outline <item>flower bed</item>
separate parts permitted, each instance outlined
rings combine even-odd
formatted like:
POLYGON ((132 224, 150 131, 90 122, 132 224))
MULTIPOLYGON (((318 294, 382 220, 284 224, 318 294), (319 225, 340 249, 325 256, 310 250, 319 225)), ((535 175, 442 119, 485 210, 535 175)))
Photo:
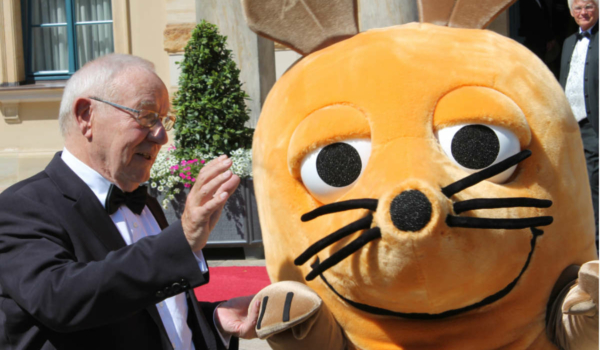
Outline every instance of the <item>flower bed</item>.
MULTIPOLYGON (((169 203, 175 199, 175 196, 181 192, 181 185, 184 188, 191 188, 195 183, 197 174, 204 165, 216 157, 215 155, 201 155, 197 158, 187 160, 178 158, 175 154, 176 148, 172 146, 165 152, 161 152, 158 156, 150 172, 150 187, 155 190, 164 197, 161 203, 164 209, 169 209, 169 203)), ((238 149, 231 152, 231 159, 233 163, 231 168, 232 172, 242 178, 249 178, 252 174, 252 167, 251 150, 245 149, 238 149)))

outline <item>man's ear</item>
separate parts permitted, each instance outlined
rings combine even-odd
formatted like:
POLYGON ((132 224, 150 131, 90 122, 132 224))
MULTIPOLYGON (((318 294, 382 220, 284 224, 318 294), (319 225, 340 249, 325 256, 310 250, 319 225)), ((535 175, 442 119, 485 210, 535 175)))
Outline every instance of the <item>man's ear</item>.
POLYGON ((91 99, 81 97, 76 99, 73 109, 73 113, 75 117, 75 121, 81 134, 89 140, 91 140, 92 136, 92 132, 93 112, 91 106, 91 99))

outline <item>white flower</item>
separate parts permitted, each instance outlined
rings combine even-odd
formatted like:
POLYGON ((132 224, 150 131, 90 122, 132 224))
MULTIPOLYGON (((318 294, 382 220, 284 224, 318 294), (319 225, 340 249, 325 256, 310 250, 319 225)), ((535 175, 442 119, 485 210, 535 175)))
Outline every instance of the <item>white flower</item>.
POLYGON ((235 150, 231 152, 231 159, 233 163, 231 169, 233 173, 241 177, 252 177, 252 151, 249 149, 240 149, 235 150))
MULTIPOLYGON (((173 149, 162 152, 160 152, 150 171, 150 184, 151 188, 155 188, 165 196, 164 200, 161 203, 163 208, 168 209, 170 201, 175 200, 175 195, 181 193, 181 188, 177 187, 186 182, 179 175, 180 169, 173 169, 174 166, 181 166, 181 160, 173 155, 173 149)), ((239 148, 231 152, 231 159, 233 163, 231 169, 233 173, 241 177, 247 177, 252 176, 252 151, 248 149, 243 149, 239 148)), ((217 157, 213 154, 206 154, 204 155, 197 155, 193 158, 204 160, 206 164, 217 157)))

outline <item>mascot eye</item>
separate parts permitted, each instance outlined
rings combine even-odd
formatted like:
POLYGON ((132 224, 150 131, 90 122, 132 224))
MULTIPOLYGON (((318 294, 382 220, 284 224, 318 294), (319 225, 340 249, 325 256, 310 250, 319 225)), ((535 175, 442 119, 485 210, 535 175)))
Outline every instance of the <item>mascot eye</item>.
POLYGON ((317 149, 307 155, 303 160, 301 166, 301 175, 303 183, 313 196, 320 201, 325 202, 333 201, 345 193, 351 185, 355 183, 362 173, 368 161, 371 150, 371 142, 367 139, 352 139, 331 144, 317 149))
MULTIPOLYGON (((507 129, 499 126, 478 124, 461 124, 441 129, 435 134, 447 156, 462 168, 469 173, 474 173, 499 162, 519 152, 520 150, 520 144, 518 139, 514 133, 507 129)), ((515 170, 517 166, 514 166, 509 169, 489 179, 489 181, 497 183, 502 183, 508 180, 515 170)))

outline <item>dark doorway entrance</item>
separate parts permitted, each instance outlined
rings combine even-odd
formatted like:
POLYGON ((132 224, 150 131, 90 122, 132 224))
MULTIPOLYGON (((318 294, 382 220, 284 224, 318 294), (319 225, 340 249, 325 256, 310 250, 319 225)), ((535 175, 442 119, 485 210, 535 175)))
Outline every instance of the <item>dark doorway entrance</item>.
POLYGON ((563 43, 566 37, 576 32, 578 27, 571 16, 568 6, 567 0, 518 0, 509 10, 510 32, 510 37, 518 41, 535 53, 535 54, 542 59, 558 79, 560 67, 561 52, 563 43))

